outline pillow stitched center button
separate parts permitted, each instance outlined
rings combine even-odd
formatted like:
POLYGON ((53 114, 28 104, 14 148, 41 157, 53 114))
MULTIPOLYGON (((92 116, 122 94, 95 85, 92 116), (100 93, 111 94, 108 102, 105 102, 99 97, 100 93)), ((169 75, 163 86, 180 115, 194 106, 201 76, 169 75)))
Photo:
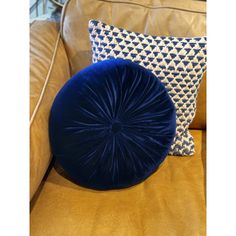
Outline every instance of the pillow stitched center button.
POLYGON ((122 124, 119 122, 116 121, 112 123, 111 126, 111 131, 115 134, 119 132, 122 128, 122 124))

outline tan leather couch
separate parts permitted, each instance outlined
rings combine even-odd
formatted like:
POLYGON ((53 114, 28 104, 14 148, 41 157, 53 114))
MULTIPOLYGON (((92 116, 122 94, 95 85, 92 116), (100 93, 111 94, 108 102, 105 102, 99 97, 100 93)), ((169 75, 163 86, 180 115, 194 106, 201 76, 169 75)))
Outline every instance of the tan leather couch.
POLYGON ((205 196, 206 118, 206 77, 202 82, 198 99, 197 114, 190 130, 195 140, 196 154, 191 157, 180 157, 168 156, 159 169, 150 177, 142 183, 124 190, 104 191, 94 191, 76 185, 69 181, 62 170, 51 162, 52 157, 48 137, 48 118, 51 105, 56 94, 66 81, 75 73, 91 63, 91 52, 87 29, 88 19, 100 19, 107 23, 138 32, 155 35, 192 36, 206 35, 206 5, 204 1, 184 0, 69 0, 64 7, 60 25, 49 21, 37 21, 31 24, 30 35, 30 136, 30 183, 31 203, 30 224, 32 236, 107 236, 115 235, 134 236, 138 235, 153 236, 205 236, 205 196))

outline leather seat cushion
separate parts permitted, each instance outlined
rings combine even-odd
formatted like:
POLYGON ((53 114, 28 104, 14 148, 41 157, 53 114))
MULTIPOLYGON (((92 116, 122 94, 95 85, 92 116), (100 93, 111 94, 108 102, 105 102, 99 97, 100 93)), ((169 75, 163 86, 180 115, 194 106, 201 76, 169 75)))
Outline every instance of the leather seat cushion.
POLYGON ((159 170, 143 182, 133 187, 121 190, 102 191, 102 192, 87 189, 74 184, 71 181, 61 176, 65 174, 58 169, 52 168, 47 178, 41 187, 41 191, 37 199, 32 202, 31 217, 31 236, 58 236, 67 235, 74 236, 81 235, 86 236, 91 235, 95 236, 126 235, 143 235, 154 236, 173 235, 178 236, 201 235, 205 235, 205 158, 206 154, 205 147, 205 131, 190 130, 196 142, 196 154, 190 158, 188 157, 177 158, 169 155, 159 168, 159 170))

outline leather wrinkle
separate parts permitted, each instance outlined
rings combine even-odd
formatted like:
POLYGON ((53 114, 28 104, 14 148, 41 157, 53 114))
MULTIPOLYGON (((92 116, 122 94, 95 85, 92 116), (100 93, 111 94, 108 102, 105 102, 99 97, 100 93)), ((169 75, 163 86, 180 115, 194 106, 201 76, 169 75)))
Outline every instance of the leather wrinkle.
POLYGON ((34 195, 31 200, 30 203, 30 213, 31 213, 38 198, 39 198, 41 191, 42 191, 48 176, 49 176, 51 170, 55 164, 55 158, 51 155, 52 160, 51 161, 48 168, 47 169, 46 173, 45 173, 41 182, 38 188, 34 194, 34 195))

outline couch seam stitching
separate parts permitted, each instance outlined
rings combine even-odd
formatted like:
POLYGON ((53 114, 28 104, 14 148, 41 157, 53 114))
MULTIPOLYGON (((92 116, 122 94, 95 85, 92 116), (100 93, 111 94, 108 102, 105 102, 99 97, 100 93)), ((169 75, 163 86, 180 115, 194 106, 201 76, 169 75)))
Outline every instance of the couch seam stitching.
POLYGON ((199 10, 198 12, 198 10, 194 10, 190 9, 177 7, 173 7, 169 5, 152 6, 148 5, 144 5, 139 3, 133 2, 116 1, 103 0, 99 0, 97 1, 116 4, 122 4, 135 5, 146 8, 151 9, 170 9, 189 12, 200 14, 198 13, 205 14, 207 13, 203 10, 204 11, 199 10))
POLYGON ((30 120, 30 128, 32 124, 39 108, 41 104, 43 98, 49 81, 51 73, 54 63, 57 52, 58 47, 60 40, 60 29, 57 36, 57 38, 56 43, 54 47, 53 55, 52 56, 51 61, 46 78, 41 91, 39 98, 32 114, 30 120))

